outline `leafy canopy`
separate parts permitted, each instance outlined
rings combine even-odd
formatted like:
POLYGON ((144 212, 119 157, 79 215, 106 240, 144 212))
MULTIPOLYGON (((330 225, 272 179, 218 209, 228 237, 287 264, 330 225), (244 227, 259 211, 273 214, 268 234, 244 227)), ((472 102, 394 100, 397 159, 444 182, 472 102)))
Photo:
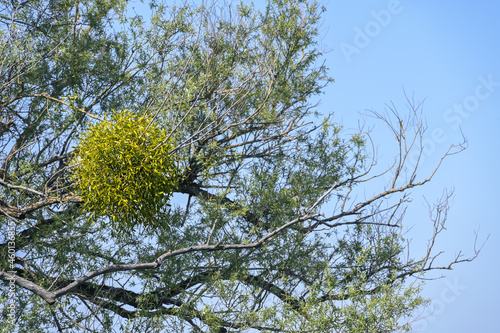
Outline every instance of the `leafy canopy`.
MULTIPOLYGON (((426 178, 418 165, 408 165, 408 156, 421 156, 424 142, 418 104, 411 104, 408 115, 375 116, 389 127, 389 136, 395 138, 395 159, 385 171, 377 161, 367 133, 347 131, 317 103, 325 85, 332 82, 318 42, 323 9, 313 0, 270 0, 261 8, 244 2, 210 1, 203 2, 151 0, 146 3, 122 0, 0 0, 0 304, 8 304, 11 285, 15 286, 16 321, 10 321, 7 306, 0 307, 0 332, 20 331, 27 332, 277 332, 383 332, 407 330, 410 314, 425 302, 412 278, 439 268, 449 269, 451 265, 438 266, 437 236, 444 228, 448 196, 436 207, 428 249, 415 254, 403 236, 405 212, 411 190, 432 180, 434 171, 426 178), (7 235, 15 237, 14 250, 7 235)), ((392 147, 383 147, 386 156, 392 147)))

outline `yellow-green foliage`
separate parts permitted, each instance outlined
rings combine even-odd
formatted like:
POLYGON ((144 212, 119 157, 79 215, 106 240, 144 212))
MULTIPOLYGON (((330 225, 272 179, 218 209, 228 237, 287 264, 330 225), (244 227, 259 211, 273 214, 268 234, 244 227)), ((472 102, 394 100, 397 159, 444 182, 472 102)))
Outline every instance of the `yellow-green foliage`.
POLYGON ((96 217, 107 216, 112 224, 118 229, 132 227, 137 223, 152 224, 154 216, 162 206, 166 204, 177 184, 177 173, 173 157, 169 153, 172 148, 172 141, 164 130, 152 123, 150 118, 143 116, 139 116, 127 110, 115 112, 111 119, 93 125, 81 135, 79 144, 72 162, 74 168, 73 177, 77 193, 83 197, 85 209, 90 212, 96 217))

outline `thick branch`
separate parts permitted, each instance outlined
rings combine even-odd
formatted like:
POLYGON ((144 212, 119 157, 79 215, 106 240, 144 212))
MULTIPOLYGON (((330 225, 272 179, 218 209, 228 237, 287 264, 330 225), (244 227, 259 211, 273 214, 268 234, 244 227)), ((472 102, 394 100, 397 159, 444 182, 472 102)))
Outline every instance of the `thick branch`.
MULTIPOLYGON (((286 229, 296 224, 319 216, 318 213, 313 215, 305 215, 291 221, 271 232, 255 242, 247 244, 205 245, 192 246, 165 253, 157 258, 154 262, 134 264, 114 265, 108 266, 98 270, 89 273, 82 277, 77 279, 65 287, 52 292, 50 292, 39 286, 27 280, 20 277, 14 277, 17 284, 33 292, 51 304, 55 302, 55 299, 69 293, 74 289, 85 282, 95 277, 110 273, 137 270, 157 269, 167 258, 193 252, 201 252, 220 251, 233 249, 240 250, 257 248, 272 240, 273 238, 286 229)), ((1 278, 6 281, 11 277, 2 272, 1 278)))

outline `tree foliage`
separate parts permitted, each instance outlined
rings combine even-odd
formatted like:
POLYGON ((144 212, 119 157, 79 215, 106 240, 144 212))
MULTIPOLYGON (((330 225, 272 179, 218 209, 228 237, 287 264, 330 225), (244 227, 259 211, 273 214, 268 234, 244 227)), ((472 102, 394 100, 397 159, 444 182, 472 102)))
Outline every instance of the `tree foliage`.
POLYGON ((154 124, 152 119, 135 115, 126 110, 113 113, 111 121, 101 121, 83 132, 78 145, 72 158, 72 165, 71 174, 76 192, 81 196, 86 210, 98 217, 106 217, 116 228, 121 230, 133 227, 138 223, 153 224, 153 218, 168 202, 178 183, 176 167, 170 153, 172 149, 171 140, 167 133, 154 124))
MULTIPOLYGON (((411 312, 425 303, 412 277, 465 260, 459 257, 444 266, 436 265, 435 239, 445 226, 448 195, 436 207, 428 249, 421 255, 409 257, 408 241, 403 238, 403 218, 411 189, 430 182, 436 170, 421 179, 417 177, 418 164, 408 165, 409 152, 422 152, 423 125, 419 120, 419 106, 412 103, 408 117, 374 115, 391 130, 399 150, 394 165, 381 174, 374 171, 376 161, 367 132, 349 134, 329 117, 323 119, 314 101, 331 80, 317 44, 321 8, 315 2, 300 0, 270 0, 263 10, 244 3, 173 4, 152 0, 147 5, 117 0, 33 0, 21 2, 0 0, 0 254, 1 304, 7 304, 10 290, 15 286, 15 322, 10 321, 8 306, 2 307, 3 332, 17 326, 19 331, 178 332, 378 332, 405 329, 411 312), (356 192, 389 176, 387 186, 360 201, 356 192), (127 232, 115 232, 123 226, 127 232)), ((452 146, 443 158, 455 152, 452 146)))

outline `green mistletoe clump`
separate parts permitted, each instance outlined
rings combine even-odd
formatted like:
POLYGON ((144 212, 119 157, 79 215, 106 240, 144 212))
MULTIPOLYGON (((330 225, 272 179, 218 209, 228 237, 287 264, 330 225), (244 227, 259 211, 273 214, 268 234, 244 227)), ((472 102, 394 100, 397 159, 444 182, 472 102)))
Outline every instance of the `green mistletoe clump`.
POLYGON ((169 153, 173 150, 173 141, 164 130, 157 126, 149 117, 134 114, 128 110, 114 113, 110 120, 105 120, 90 126, 90 128, 80 135, 80 142, 75 151, 75 155, 72 160, 73 171, 72 176, 77 194, 82 195, 84 202, 84 208, 95 217, 108 217, 110 222, 118 229, 133 227, 138 223, 149 225, 153 224, 155 214, 166 205, 177 185, 178 174, 173 156, 169 153))

